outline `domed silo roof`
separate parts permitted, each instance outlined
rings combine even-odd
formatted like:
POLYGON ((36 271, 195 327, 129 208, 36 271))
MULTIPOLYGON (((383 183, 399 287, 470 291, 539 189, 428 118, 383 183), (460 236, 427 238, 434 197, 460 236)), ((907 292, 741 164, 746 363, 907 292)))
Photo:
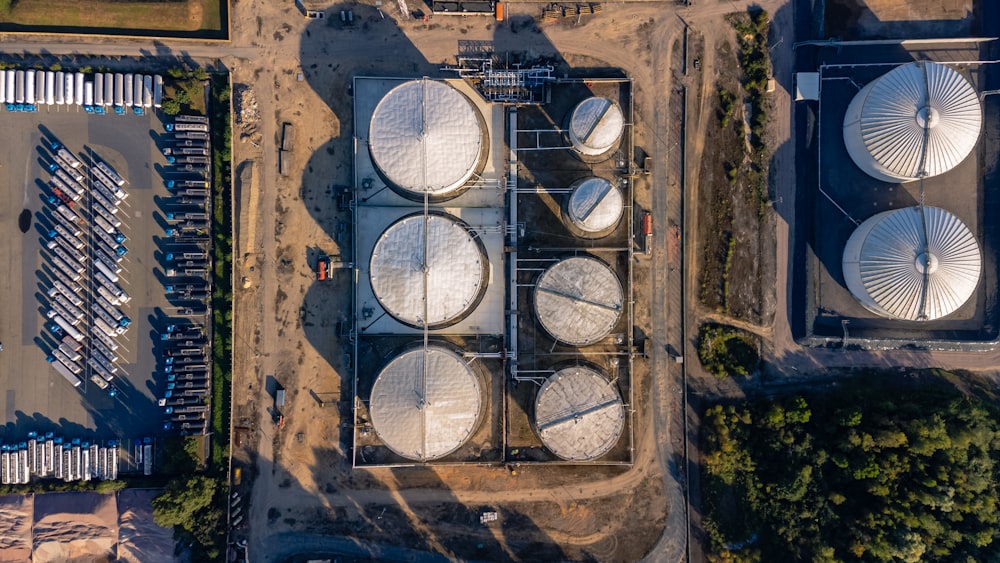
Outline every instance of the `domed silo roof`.
POLYGON ((488 284, 489 262, 484 248, 465 223, 450 215, 433 212, 425 216, 419 213, 403 217, 385 230, 376 241, 370 260, 369 275, 374 295, 384 309, 399 321, 416 328, 423 328, 425 323, 432 329, 442 328, 458 322, 467 316, 480 302, 488 284))
POLYGON ((556 455, 565 460, 580 461, 597 459, 610 451, 617 442, 624 428, 625 413, 622 400, 616 388, 603 375, 588 367, 576 366, 560 370, 548 378, 538 392, 535 405, 535 424, 543 444, 556 455))
POLYGON ((591 97, 580 102, 573 110, 570 118, 568 135, 573 146, 578 152, 584 155, 593 157, 602 155, 616 148, 624 131, 625 123, 623 114, 618 104, 611 100, 601 97, 591 97))
POLYGON ((396 356, 380 372, 372 388, 369 407, 372 424, 379 437, 390 450, 409 459, 423 461, 436 459, 452 453, 468 440, 478 425, 483 407, 482 391, 478 378, 468 363, 455 353, 443 347, 431 345, 426 348, 413 349, 396 356))
POLYGON ((621 283, 616 275, 607 264, 593 257, 573 257, 561 261, 548 268, 538 279, 534 293, 534 302, 538 320, 548 333, 561 342, 575 346, 584 346, 592 344, 606 337, 618 322, 622 312, 624 298, 621 283))
POLYGON ((982 110, 977 92, 967 79, 950 67, 930 62, 915 62, 898 67, 866 85, 851 101, 844 119, 844 139, 850 157, 864 172, 879 180, 895 183, 942 174, 960 164, 976 146, 982 125, 982 110))
POLYGON ((476 172, 488 144, 480 113, 468 98, 447 83, 426 79, 405 82, 389 91, 378 103, 371 117, 369 131, 369 150, 375 165, 389 183, 414 199, 422 199, 425 193, 440 199, 454 196, 476 172))
POLYGON ((942 208, 917 206, 879 213, 862 223, 849 238, 843 254, 843 271, 847 287, 860 303, 876 314, 895 319, 917 321, 938 319, 956 311, 974 294, 980 280, 982 257, 975 236, 961 220, 942 208))
POLYGON ((624 198, 621 191, 607 179, 596 177, 589 177, 578 180, 571 185, 571 191, 566 206, 567 216, 572 225, 585 234, 597 234, 606 233, 617 225, 624 211, 624 198))

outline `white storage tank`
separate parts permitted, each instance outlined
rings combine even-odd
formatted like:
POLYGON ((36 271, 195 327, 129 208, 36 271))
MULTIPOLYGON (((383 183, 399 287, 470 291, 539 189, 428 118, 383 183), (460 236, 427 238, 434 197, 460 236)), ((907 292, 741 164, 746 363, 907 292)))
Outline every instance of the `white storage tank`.
POLYGON ((408 198, 421 201, 426 193, 438 202, 459 195, 474 176, 481 171, 488 144, 485 124, 479 111, 465 95, 446 83, 428 79, 404 82, 386 93, 375 108, 370 121, 368 145, 374 164, 389 185, 408 198))
POLYGON ((589 177, 575 181, 570 187, 571 191, 565 201, 564 212, 572 231, 577 235, 588 238, 596 238, 610 234, 618 225, 624 213, 625 202, 622 191, 605 178, 589 177))
POLYGON ((544 445, 557 456, 567 461, 589 461, 597 459, 608 453, 618 441, 624 429, 625 417, 624 405, 619 392, 609 379, 595 369, 587 366, 573 366, 561 369, 547 379, 538 392, 535 403, 535 427, 544 445))
POLYGON ((981 277, 982 255, 975 236, 962 221, 952 214, 938 207, 914 206, 880 213, 864 221, 852 234, 845 247, 842 266, 846 284, 851 293, 865 308, 882 317, 911 321, 929 321, 948 316, 964 305, 975 293, 981 277))
POLYGON ((624 295, 619 279, 607 264, 593 257, 578 256, 565 259, 551 266, 538 277, 534 293, 534 306, 539 323, 556 340, 572 346, 584 346, 593 344, 607 337, 618 322, 623 311, 624 295))
POLYGON ((918 61, 898 67, 869 83, 854 96, 845 114, 843 132, 848 154, 863 172, 881 181, 896 183, 940 175, 961 163, 977 144, 982 125, 982 109, 977 92, 965 77, 950 67, 932 62, 918 61))
POLYGON ((369 278, 374 295, 382 307, 395 319, 412 327, 423 328, 425 324, 432 329, 447 327, 460 321, 475 309, 485 293, 489 278, 489 263, 484 246, 466 224, 457 218, 441 213, 432 212, 426 217, 421 213, 413 214, 400 219, 385 230, 377 240, 370 259, 369 278))
POLYGON ((617 103, 609 99, 601 97, 591 97, 577 104, 572 111, 569 122, 568 133, 571 144, 578 153, 587 160, 598 160, 610 157, 610 153, 618 148, 624 132, 625 123, 624 116, 621 109, 617 103))
POLYGON ((481 423, 484 407, 483 393, 479 378, 470 365, 459 355, 444 347, 432 344, 404 352, 392 359, 380 372, 372 387, 369 408, 372 424, 377 435, 390 450, 407 459, 418 461, 426 461, 444 457, 460 448, 472 435, 481 423))

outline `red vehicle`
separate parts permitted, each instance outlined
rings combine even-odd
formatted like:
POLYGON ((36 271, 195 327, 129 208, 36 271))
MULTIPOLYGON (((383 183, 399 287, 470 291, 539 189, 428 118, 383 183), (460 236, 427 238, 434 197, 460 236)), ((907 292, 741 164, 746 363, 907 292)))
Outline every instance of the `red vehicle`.
POLYGON ((327 279, 329 267, 329 258, 325 256, 321 256, 317 262, 316 277, 317 281, 324 281, 327 279))
POLYGON ((74 206, 74 202, 72 198, 71 198, 59 188, 55 186, 51 187, 54 195, 60 199, 63 203, 71 208, 75 207, 74 206))

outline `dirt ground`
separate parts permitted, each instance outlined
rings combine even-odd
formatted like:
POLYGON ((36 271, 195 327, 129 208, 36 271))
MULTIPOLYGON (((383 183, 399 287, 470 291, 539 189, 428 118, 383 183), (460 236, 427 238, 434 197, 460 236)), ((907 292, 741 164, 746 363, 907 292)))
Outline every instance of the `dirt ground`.
MULTIPOLYGON (((236 263, 235 343, 234 420, 241 445, 234 448, 234 466, 241 468, 249 514, 234 539, 250 534, 253 559, 268 560, 290 547, 268 545, 267 535, 301 531, 303 552, 309 549, 307 534, 346 535, 376 542, 427 549, 455 557, 530 559, 542 553, 557 559, 635 560, 649 551, 662 532, 667 510, 644 394, 638 391, 635 467, 610 467, 522 466, 515 477, 507 468, 474 466, 384 469, 351 469, 349 342, 336 336, 338 323, 348 320, 350 287, 347 276, 337 272, 331 282, 316 283, 312 272, 318 253, 351 255, 342 225, 350 221, 350 211, 339 209, 335 195, 341 187, 351 185, 352 127, 351 77, 358 74, 393 76, 438 76, 440 62, 454 59, 458 40, 494 39, 498 50, 513 49, 538 57, 561 55, 570 66, 623 67, 637 80, 637 108, 652 108, 657 85, 652 81, 649 50, 658 17, 672 34, 677 26, 658 6, 615 7, 577 25, 569 20, 537 28, 528 16, 538 12, 536 5, 515 7, 511 21, 500 26, 491 18, 435 18, 427 22, 402 20, 397 5, 383 5, 384 21, 370 5, 352 4, 355 27, 342 26, 333 7, 330 19, 308 24, 267 3, 242 0, 236 5, 233 29, 248 36, 234 39, 261 48, 261 58, 236 64, 233 73, 238 105, 234 144, 239 220, 236 263), (276 174, 276 147, 283 121, 295 124, 295 145, 287 178, 276 174), (628 48, 594 55, 593 37, 619 38, 628 48), (283 428, 279 428, 272 395, 278 383, 287 390, 283 428), (489 508, 500 512, 496 525, 481 525, 478 515, 489 508), (365 56, 357 56, 358 41, 370 46, 365 56)), ((639 365, 636 377, 648 378, 648 369, 639 365)), ((637 299, 645 299, 649 289, 644 283, 637 299)))

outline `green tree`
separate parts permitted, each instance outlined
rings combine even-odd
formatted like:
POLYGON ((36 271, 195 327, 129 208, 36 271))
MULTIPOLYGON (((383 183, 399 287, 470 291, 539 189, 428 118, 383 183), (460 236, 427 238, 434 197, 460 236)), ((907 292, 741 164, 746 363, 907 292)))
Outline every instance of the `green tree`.
POLYGON ((154 499, 152 503, 155 523, 162 527, 180 527, 190 532, 194 532, 196 514, 210 506, 218 485, 217 481, 203 475, 194 475, 185 480, 175 480, 170 483, 164 493, 154 499))

